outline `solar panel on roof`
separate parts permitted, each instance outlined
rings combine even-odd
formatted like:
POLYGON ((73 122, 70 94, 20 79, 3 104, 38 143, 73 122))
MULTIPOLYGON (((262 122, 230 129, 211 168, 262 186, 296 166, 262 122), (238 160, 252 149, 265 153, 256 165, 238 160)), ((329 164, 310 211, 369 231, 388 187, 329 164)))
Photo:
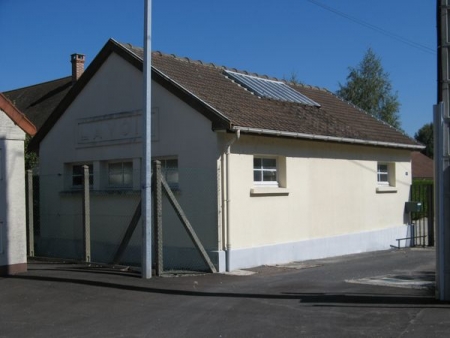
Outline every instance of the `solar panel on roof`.
POLYGON ((284 101, 293 102, 308 105, 321 107, 318 103, 310 99, 304 95, 293 89, 283 82, 279 81, 271 80, 226 70, 225 73, 236 82, 261 97, 284 101))

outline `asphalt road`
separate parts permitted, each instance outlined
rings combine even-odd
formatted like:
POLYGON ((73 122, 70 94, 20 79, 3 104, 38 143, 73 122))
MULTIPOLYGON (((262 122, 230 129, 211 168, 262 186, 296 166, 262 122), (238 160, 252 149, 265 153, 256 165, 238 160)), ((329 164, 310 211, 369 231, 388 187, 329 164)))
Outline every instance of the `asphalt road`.
POLYGON ((124 272, 117 268, 37 261, 30 263, 28 273, 0 279, 0 337, 422 337, 450 337, 450 304, 436 301, 434 287, 434 248, 393 250, 297 263, 281 266, 268 266, 227 274, 172 275, 144 280, 134 271, 124 272))

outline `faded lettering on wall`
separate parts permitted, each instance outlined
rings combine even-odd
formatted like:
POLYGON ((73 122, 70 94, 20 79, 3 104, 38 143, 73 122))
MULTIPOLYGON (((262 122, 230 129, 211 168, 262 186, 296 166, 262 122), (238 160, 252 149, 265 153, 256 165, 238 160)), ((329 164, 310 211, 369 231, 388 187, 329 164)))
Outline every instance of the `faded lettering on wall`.
MULTIPOLYGON (((78 146, 84 147, 116 144, 121 143, 126 143, 141 142, 143 130, 142 125, 142 114, 140 110, 125 112, 104 115, 90 118, 80 119, 77 122, 77 142, 78 146)), ((157 140, 157 111, 152 111, 152 141, 157 140)))

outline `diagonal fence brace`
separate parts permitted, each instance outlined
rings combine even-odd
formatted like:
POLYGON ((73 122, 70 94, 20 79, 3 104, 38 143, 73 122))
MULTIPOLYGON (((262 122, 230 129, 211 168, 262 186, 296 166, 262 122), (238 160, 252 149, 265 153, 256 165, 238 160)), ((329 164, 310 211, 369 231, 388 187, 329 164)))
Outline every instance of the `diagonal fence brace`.
POLYGON ((169 201, 173 207, 178 216, 180 220, 184 225, 190 237, 194 243, 197 249, 199 250, 203 260, 210 268, 211 272, 216 273, 217 271, 200 241, 190 223, 176 199, 166 181, 164 177, 161 174, 161 182, 165 192, 168 197, 169 201))

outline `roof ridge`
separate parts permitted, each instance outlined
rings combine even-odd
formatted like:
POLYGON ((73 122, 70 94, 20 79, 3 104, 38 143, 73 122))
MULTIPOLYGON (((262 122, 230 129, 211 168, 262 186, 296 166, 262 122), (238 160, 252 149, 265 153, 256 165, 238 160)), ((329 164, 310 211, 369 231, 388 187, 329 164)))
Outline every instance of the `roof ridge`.
POLYGON ((227 68, 224 66, 220 66, 214 63, 210 62, 209 63, 202 60, 198 60, 185 56, 181 56, 171 53, 167 53, 157 50, 156 51, 152 51, 152 54, 156 54, 160 56, 167 57, 171 57, 180 61, 186 62, 194 64, 199 64, 205 66, 207 66, 219 69, 223 69, 227 68))
POLYGON ((302 83, 295 82, 287 80, 280 80, 282 81, 289 85, 291 85, 295 87, 297 86, 305 88, 313 89, 322 91, 332 93, 331 91, 324 87, 321 87, 313 85, 302 83))
MULTIPOLYGON (((212 62, 206 62, 202 60, 197 59, 193 59, 186 56, 181 56, 171 53, 172 54, 162 52, 162 51, 157 50, 152 52, 152 54, 158 54, 161 56, 172 57, 178 60, 190 63, 204 65, 202 66, 207 66, 228 71, 239 73, 250 76, 253 76, 269 80, 282 82, 289 83, 289 81, 275 77, 264 74, 261 74, 245 70, 241 70, 233 67, 233 68, 223 65, 219 65, 212 62)), ((313 88, 313 85, 308 87, 313 88)), ((308 86, 307 84, 303 86, 308 86)))

